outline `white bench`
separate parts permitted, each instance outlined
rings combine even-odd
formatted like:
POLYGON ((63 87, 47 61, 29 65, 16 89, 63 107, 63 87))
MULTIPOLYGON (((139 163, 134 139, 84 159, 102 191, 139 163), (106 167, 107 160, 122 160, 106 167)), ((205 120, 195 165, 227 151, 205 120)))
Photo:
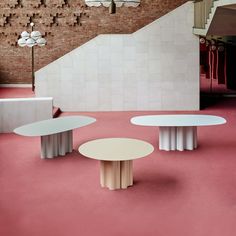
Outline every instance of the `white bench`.
POLYGON ((25 124, 31 123, 33 122, 47 119, 52 118, 53 108, 53 97, 41 97, 39 98, 16 98, 0 99, 0 133, 7 133, 12 132, 15 128, 25 124))
POLYGON ((62 117, 53 119, 45 120, 33 123, 16 128, 14 131, 17 134, 25 136, 41 136, 41 158, 52 158, 59 155, 64 156, 67 152, 72 152, 73 148, 73 140, 72 131, 73 129, 85 126, 95 122, 96 119, 86 116, 66 116, 62 117))
POLYGON ((192 150, 197 148, 197 126, 203 126, 218 125, 226 123, 226 121, 223 117, 208 115, 186 114, 182 115, 150 115, 133 117, 131 120, 131 124, 146 126, 159 126, 159 149, 168 151, 173 150, 177 150, 181 151, 185 150, 192 150))

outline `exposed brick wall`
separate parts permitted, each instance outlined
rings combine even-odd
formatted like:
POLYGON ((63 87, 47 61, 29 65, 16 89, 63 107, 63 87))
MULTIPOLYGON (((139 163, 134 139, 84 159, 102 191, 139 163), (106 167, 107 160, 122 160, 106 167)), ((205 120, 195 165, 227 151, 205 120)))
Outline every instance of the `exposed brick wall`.
POLYGON ((110 15, 107 8, 103 7, 86 7, 83 0, 12 0, 1 0, 0 9, 0 83, 31 83, 31 53, 28 47, 20 48, 17 44, 17 40, 21 32, 25 30, 30 31, 29 24, 31 20, 35 23, 35 30, 38 30, 44 34, 48 44, 43 48, 35 47, 35 70, 44 66, 93 38, 99 34, 110 33, 132 33, 186 2, 186 0, 141 0, 140 6, 136 8, 128 7, 117 8, 117 13, 110 15))

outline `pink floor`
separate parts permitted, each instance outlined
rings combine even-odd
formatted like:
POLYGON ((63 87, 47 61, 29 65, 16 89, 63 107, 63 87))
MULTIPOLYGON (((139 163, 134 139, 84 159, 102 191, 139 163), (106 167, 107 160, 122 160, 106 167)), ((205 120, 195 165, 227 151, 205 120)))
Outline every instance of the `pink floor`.
POLYGON ((34 97, 35 95, 35 94, 32 90, 31 88, 17 88, 13 87, 15 88, 4 87, 0 87, 0 98, 17 98, 34 97))
POLYGON ((205 74, 201 74, 200 77, 200 88, 201 92, 205 93, 228 94, 236 94, 236 90, 232 90, 227 88, 226 84, 218 84, 218 80, 216 79, 207 79, 205 74))
MULTIPOLYGON (((40 159, 40 142, 39 138, 24 137, 13 134, 0 134, 0 236, 7 236, 101 236, 145 236, 236 236, 236 230, 236 100, 228 100, 196 113, 218 115, 225 117, 228 123, 224 125, 198 128, 198 141, 199 147, 195 151, 173 152, 159 151, 157 147, 158 139, 158 128, 136 126, 129 124, 129 120, 133 115, 148 114, 160 114, 160 112, 121 112, 69 113, 89 115, 96 118, 97 122, 89 126, 74 130, 74 152, 64 157, 44 160, 40 159), (134 161, 134 185, 126 190, 111 191, 100 187, 99 180, 99 162, 81 156, 77 150, 79 145, 89 140, 105 137, 131 137, 146 140, 155 146, 155 151, 150 156, 134 161)), ((68 112, 61 115, 69 115, 68 112)))

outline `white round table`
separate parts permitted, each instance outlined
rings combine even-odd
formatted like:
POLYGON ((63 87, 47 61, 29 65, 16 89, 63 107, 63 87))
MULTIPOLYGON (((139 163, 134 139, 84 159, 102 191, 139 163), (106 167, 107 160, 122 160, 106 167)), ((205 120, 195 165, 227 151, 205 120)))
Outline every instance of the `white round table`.
POLYGON ((152 153, 154 149, 152 145, 144 141, 135 139, 127 138, 105 138, 103 139, 98 139, 84 143, 79 148, 80 153, 85 156, 93 159, 100 160, 100 182, 102 187, 107 187, 111 190, 118 189, 124 189, 129 186, 133 185, 133 181, 132 160, 144 157, 152 153))
POLYGON ((179 114, 175 115, 151 115, 137 116, 132 118, 131 121, 132 124, 144 126, 159 126, 159 149, 168 151, 173 150, 177 150, 181 151, 185 150, 192 150, 197 148, 197 126, 207 126, 218 125, 226 123, 226 120, 222 117, 210 115, 186 114, 179 114))
POLYGON ((85 116, 67 116, 58 118, 45 120, 36 122, 19 127, 13 130, 15 133, 20 135, 27 136, 41 136, 41 158, 51 158, 60 155, 62 156, 69 152, 72 152, 73 148, 73 138, 72 131, 73 129, 81 127, 94 123, 96 119, 91 117, 85 116))

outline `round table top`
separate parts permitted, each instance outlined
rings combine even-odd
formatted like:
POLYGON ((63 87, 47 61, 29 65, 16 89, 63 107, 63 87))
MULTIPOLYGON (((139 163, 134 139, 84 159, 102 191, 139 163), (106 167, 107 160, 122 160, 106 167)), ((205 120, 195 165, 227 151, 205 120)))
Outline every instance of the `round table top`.
POLYGON ((179 114, 173 115, 169 114, 171 115, 151 115, 137 116, 132 118, 131 121, 132 124, 146 126, 160 126, 160 127, 164 126, 168 127, 173 126, 202 126, 217 125, 226 123, 225 119, 219 116, 208 115, 188 114, 179 114))
POLYGON ((144 157, 152 153, 154 149, 154 147, 150 144, 144 141, 136 139, 126 138, 106 138, 102 139, 98 139, 91 141, 89 141, 83 144, 79 147, 79 152, 83 155, 90 158, 98 160, 109 161, 121 161, 137 159, 143 157, 144 157))
POLYGON ((15 129, 14 130, 15 133, 20 135, 27 136, 42 136, 54 134, 63 132, 88 125, 95 122, 96 120, 97 119, 91 117, 85 116, 64 116, 66 117, 61 117, 53 119, 44 120, 24 125, 15 129))

